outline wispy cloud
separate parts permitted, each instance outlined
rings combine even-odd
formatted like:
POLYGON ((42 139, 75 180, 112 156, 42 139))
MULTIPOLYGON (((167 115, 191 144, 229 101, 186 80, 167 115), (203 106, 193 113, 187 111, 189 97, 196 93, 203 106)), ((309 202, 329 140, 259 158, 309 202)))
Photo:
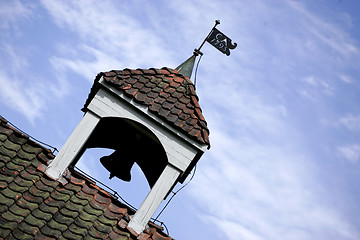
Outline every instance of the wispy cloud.
POLYGON ((12 107, 12 109, 26 116, 26 117, 30 122, 34 123, 35 119, 41 117, 41 112, 45 105, 44 95, 42 92, 42 87, 38 88, 37 84, 28 84, 24 85, 23 82, 4 72, 0 69, 0 86, 1 84, 0 93, 0 98, 3 103, 7 105, 12 107))
MULTIPOLYGON (((347 58, 359 53, 358 47, 355 42, 347 33, 337 26, 327 21, 316 15, 310 11, 306 8, 306 4, 297 1, 289 0, 288 4, 301 15, 301 19, 298 20, 303 24, 304 28, 318 40, 318 46, 324 45, 335 51, 342 56, 347 58)), ((347 22, 351 22, 351 19, 348 19, 347 22)), ((340 16, 344 16, 343 14, 340 16)))
MULTIPOLYGON (((26 4, 23 3, 18 0, 13 0, 15 1, 2 1, 0 4, 0 28, 4 29, 8 29, 11 28, 16 31, 17 34, 22 34, 16 30, 18 30, 17 25, 18 22, 31 17, 31 13, 32 5, 28 3, 26 4)), ((4 31, 3 34, 5 34, 4 31)))
POLYGON ((347 220, 323 200, 316 189, 320 187, 314 175, 316 171, 305 155, 300 155, 299 151, 289 152, 289 147, 284 144, 283 148, 272 146, 258 145, 232 138, 228 135, 221 137, 217 135, 215 137, 221 140, 226 139, 223 145, 213 151, 219 153, 206 158, 207 163, 201 164, 202 169, 196 176, 196 182, 192 187, 192 194, 198 201, 200 212, 204 214, 201 218, 210 221, 224 231, 229 239, 277 239, 280 235, 286 239, 322 239, 328 237, 335 236, 339 239, 356 239, 359 235, 347 220))
POLYGON ((339 123, 344 126, 348 129, 354 131, 360 131, 360 115, 358 116, 349 115, 344 117, 339 120, 339 123))
POLYGON ((168 54, 166 54, 163 47, 164 41, 158 34, 147 29, 138 19, 131 15, 124 4, 116 5, 116 3, 108 1, 87 1, 77 2, 69 1, 65 2, 51 1, 43 1, 42 3, 51 14, 58 26, 81 38, 81 44, 75 44, 75 48, 71 52, 67 51, 63 55, 61 50, 65 48, 60 45, 59 51, 59 55, 52 58, 52 62, 55 68, 65 71, 71 70, 76 72, 88 79, 92 80, 94 75, 101 71, 112 69, 121 69, 127 67, 132 68, 145 67, 149 67, 150 59, 153 66, 161 67, 165 62, 169 62, 168 54), (121 12, 119 14, 119 8, 121 8, 121 12))
POLYGON ((24 24, 25 20, 31 21, 34 15, 32 11, 36 10, 36 4, 25 3, 18 1, 13 1, 9 2, 2 2, 0 9, 0 16, 2 20, 0 27, 6 29, 0 39, 0 52, 2 57, 0 60, 0 98, 3 104, 23 115, 34 125, 35 120, 42 117, 46 108, 53 98, 55 96, 63 95, 67 90, 66 84, 56 81, 51 78, 46 80, 46 84, 43 83, 44 76, 35 73, 34 69, 33 58, 40 62, 41 60, 37 55, 36 48, 40 46, 35 46, 30 43, 25 43, 26 47, 13 44, 23 38, 28 39, 28 34, 21 30, 20 25, 24 24))
POLYGON ((360 158, 360 144, 352 144, 350 145, 342 146, 338 147, 338 150, 340 153, 344 158, 352 163, 356 163, 359 162, 360 158))
POLYGON ((2 43, 2 46, 0 46, 0 52, 1 50, 3 56, 6 56, 7 61, 6 62, 7 64, 6 65, 4 61, 3 67, 5 64, 8 68, 7 70, 14 74, 15 73, 19 71, 25 67, 29 65, 29 64, 26 58, 23 57, 13 46, 8 43, 2 43))
MULTIPOLYGON (((352 223, 343 213, 325 200, 326 196, 321 196, 321 191, 324 187, 319 181, 317 161, 310 146, 314 140, 311 127, 316 128, 316 122, 312 119, 314 126, 304 126, 307 131, 306 135, 298 131, 295 118, 305 117, 297 114, 297 98, 296 91, 309 97, 324 102, 324 96, 335 96, 337 92, 335 79, 331 74, 344 70, 347 63, 359 58, 356 44, 343 30, 309 11, 301 2, 286 1, 289 5, 274 8, 271 4, 257 3, 263 7, 256 8, 263 21, 271 19, 266 26, 276 25, 276 27, 264 29, 267 41, 272 46, 263 51, 257 51, 259 37, 252 33, 253 29, 242 29, 246 34, 238 37, 244 41, 239 46, 242 57, 236 67, 222 60, 210 62, 212 67, 203 78, 207 80, 199 86, 202 105, 211 130, 212 149, 207 154, 207 159, 200 163, 201 168, 198 172, 196 183, 192 185, 191 195, 198 201, 200 218, 211 222, 224 232, 228 239, 276 239, 280 237, 286 239, 324 239, 334 237, 338 239, 357 239, 360 235, 352 223), (285 101, 278 97, 276 87, 282 88, 282 83, 288 87, 285 101), (220 77, 215 81, 210 81, 215 76, 220 77), (338 59, 344 60, 341 64, 337 63, 338 59), (272 76, 262 74, 262 69, 268 74, 272 76), (291 24, 283 24, 284 19, 291 24), (281 20, 274 15, 281 15, 281 20), (253 41, 247 42, 247 37, 253 41)), ((351 159, 357 161, 358 155, 357 147, 335 149, 351 159)), ((250 14, 245 13, 242 17, 252 21, 256 27, 260 21, 250 14)), ((354 127, 353 119, 346 123, 354 127)), ((309 110, 311 106, 300 106, 309 110)), ((234 53, 234 58, 239 57, 234 53)))
POLYGON ((118 69, 120 65, 125 65, 115 56, 110 55, 98 49, 85 45, 80 47, 79 46, 79 51, 87 55, 89 54, 93 57, 90 59, 83 59, 81 54, 78 52, 74 53, 74 55, 68 55, 68 57, 59 56, 55 56, 51 57, 50 61, 52 65, 57 72, 58 77, 62 76, 62 80, 63 78, 65 83, 70 80, 66 80, 66 77, 69 72, 74 72, 88 80, 92 82, 96 74, 102 71, 107 71, 113 69, 118 69), (71 56, 77 56, 75 57, 69 57, 71 56))
POLYGON ((314 76, 309 76, 302 79, 301 79, 305 84, 299 91, 303 96, 313 100, 317 99, 323 95, 327 95, 330 96, 334 95, 334 87, 330 85, 331 84, 327 82, 322 79, 319 78, 314 76))
POLYGON ((28 61, 11 45, 3 43, 0 47, 0 52, 3 57, 0 61, 1 65, 0 70, 0 100, 7 105, 11 106, 14 110, 19 112, 26 116, 30 122, 34 123, 35 119, 41 116, 41 110, 45 107, 44 92, 44 86, 35 81, 31 82, 27 81, 33 77, 27 77, 26 81, 23 80, 23 69, 29 65, 28 61))
POLYGON ((344 82, 349 84, 354 82, 354 81, 351 76, 342 74, 342 75, 339 76, 340 80, 342 80, 344 82))
POLYGON ((305 83, 312 87, 316 88, 319 87, 323 93, 327 94, 328 95, 333 95, 333 87, 331 87, 328 83, 321 79, 319 79, 313 76, 310 76, 303 79, 305 83))

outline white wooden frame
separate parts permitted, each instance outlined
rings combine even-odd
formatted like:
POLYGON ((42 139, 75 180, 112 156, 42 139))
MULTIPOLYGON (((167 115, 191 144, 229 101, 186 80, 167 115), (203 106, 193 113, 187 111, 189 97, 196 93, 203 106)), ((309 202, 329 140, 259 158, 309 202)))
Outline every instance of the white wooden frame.
POLYGON ((132 218, 127 227, 133 234, 141 234, 151 218, 162 201, 191 163, 199 152, 204 152, 207 148, 207 144, 199 144, 173 128, 168 124, 160 119, 154 114, 150 112, 146 106, 136 103, 130 98, 126 96, 121 92, 105 83, 102 78, 99 82, 101 87, 88 105, 85 115, 59 152, 55 159, 50 164, 46 170, 46 174, 56 180, 60 180, 68 167, 80 153, 95 127, 102 117, 117 117, 130 119, 142 124, 150 130, 158 138, 164 149, 167 155, 168 163, 157 181, 138 210, 132 218))

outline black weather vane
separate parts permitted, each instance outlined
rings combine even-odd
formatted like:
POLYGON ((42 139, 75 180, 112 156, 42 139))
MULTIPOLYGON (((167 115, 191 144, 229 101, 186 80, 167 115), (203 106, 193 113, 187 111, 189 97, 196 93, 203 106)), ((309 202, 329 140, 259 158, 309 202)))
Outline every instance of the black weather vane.
POLYGON ((194 85, 196 86, 196 75, 200 60, 203 55, 204 54, 200 51, 202 47, 205 43, 206 41, 208 42, 220 51, 228 56, 230 55, 230 49, 235 49, 237 45, 236 43, 232 43, 232 40, 229 38, 224 34, 217 29, 216 30, 216 26, 220 24, 220 20, 216 20, 215 25, 211 30, 207 37, 206 37, 202 43, 199 48, 194 50, 193 55, 175 69, 179 71, 179 72, 190 79, 193 71, 193 69, 195 62, 197 56, 200 55, 200 57, 197 63, 195 73, 194 85))
POLYGON ((210 32, 198 49, 195 49, 195 52, 200 52, 200 50, 206 41, 208 42, 220 51, 228 56, 230 55, 230 49, 235 49, 237 45, 236 43, 232 43, 232 40, 224 34, 217 29, 216 30, 216 26, 220 24, 220 20, 216 20, 215 23, 215 25, 210 32))

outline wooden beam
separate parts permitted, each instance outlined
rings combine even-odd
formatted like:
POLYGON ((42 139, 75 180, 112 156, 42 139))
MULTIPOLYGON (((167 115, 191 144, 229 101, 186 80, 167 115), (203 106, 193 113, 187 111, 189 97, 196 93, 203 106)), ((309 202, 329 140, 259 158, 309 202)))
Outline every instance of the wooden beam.
POLYGON ((68 167, 83 147, 92 132, 95 128, 100 119, 99 117, 88 110, 78 125, 72 133, 59 152, 55 158, 50 164, 47 168, 45 172, 48 176, 56 180, 60 179, 68 167))
POLYGON ((169 190, 176 181, 180 175, 180 171, 169 164, 168 164, 153 187, 140 207, 132 218, 127 227, 133 234, 138 235, 143 232, 147 224, 167 194, 169 190))

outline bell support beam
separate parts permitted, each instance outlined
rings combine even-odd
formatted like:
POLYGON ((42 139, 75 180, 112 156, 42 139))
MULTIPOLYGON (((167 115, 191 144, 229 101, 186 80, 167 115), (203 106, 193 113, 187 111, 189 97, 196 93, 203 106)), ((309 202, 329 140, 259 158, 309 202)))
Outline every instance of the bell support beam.
POLYGON ((45 172, 48 176, 56 180, 60 179, 68 167, 78 154, 81 150, 89 137, 96 126, 100 119, 99 117, 90 111, 88 111, 84 116, 78 125, 72 133, 59 152, 53 161, 50 163, 45 172))
POLYGON ((151 190, 135 214, 132 218, 126 228, 135 235, 139 235, 145 229, 147 224, 169 191, 176 182, 180 174, 180 171, 169 164, 168 164, 151 190))

